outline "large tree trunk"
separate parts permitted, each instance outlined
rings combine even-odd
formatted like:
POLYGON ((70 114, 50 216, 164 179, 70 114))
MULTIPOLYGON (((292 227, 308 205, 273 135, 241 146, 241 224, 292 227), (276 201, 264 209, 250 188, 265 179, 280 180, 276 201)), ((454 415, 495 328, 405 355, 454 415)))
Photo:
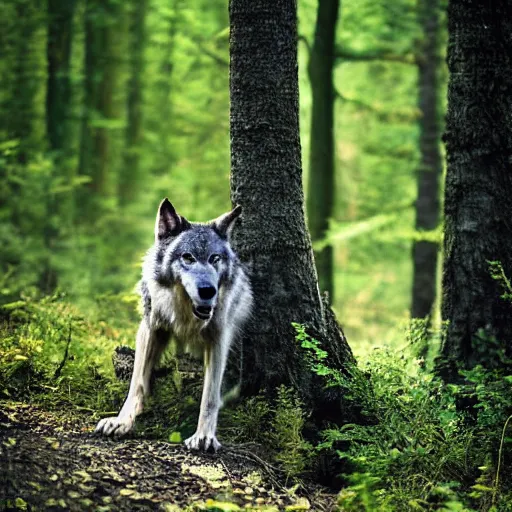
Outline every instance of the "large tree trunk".
POLYGON ((442 316, 449 321, 447 337, 443 345, 439 371, 449 380, 457 379, 456 366, 470 367, 477 363, 487 364, 495 351, 491 340, 493 336, 512 354, 512 306, 500 297, 503 291, 499 282, 490 277, 489 261, 500 261, 507 276, 512 277, 512 173, 510 167, 512 160, 512 14, 508 0, 494 0, 487 2, 473 2, 469 0, 451 0, 448 11, 449 38, 448 63, 450 74, 448 97, 448 108, 445 138, 448 158, 445 205, 445 227, 442 316))
POLYGON ((128 114, 125 145, 124 164, 120 176, 118 191, 120 205, 124 206, 130 203, 136 198, 140 177, 140 171, 139 167, 142 138, 142 115, 143 99, 142 95, 144 70, 144 51, 146 42, 145 27, 147 0, 132 0, 130 18, 131 22, 130 33, 131 42, 130 47, 130 76, 128 84, 127 110, 128 114))
MULTIPOLYGON (((325 237, 333 210, 335 183, 334 144, 334 104, 335 98, 333 82, 333 69, 335 61, 335 43, 336 29, 339 7, 339 0, 319 0, 314 41, 311 52, 308 71, 312 90, 312 113, 307 209, 309 228, 313 242, 325 237)), ((328 246, 315 253, 315 258, 320 290, 328 292, 332 302, 334 289, 333 280, 333 246, 328 246)))
MULTIPOLYGON (((419 142, 421 157, 420 166, 417 172, 416 230, 421 231, 435 230, 439 221, 439 183, 442 172, 442 163, 440 151, 440 135, 438 105, 438 70, 440 61, 439 56, 439 0, 421 0, 419 7, 419 21, 422 28, 422 43, 418 58, 419 108, 421 113, 419 142)), ((411 316, 415 318, 423 318, 430 315, 436 298, 436 278, 438 243, 431 241, 415 241, 413 247, 413 278, 411 316)))
MULTIPOLYGON (((321 300, 316 275, 310 238, 306 228, 304 214, 298 108, 296 5, 295 0, 230 0, 231 51, 230 80, 231 104, 231 143, 232 165, 231 184, 232 200, 243 207, 242 222, 235 228, 234 245, 242 260, 250 264, 255 302, 252 322, 245 329, 241 362, 243 392, 247 394, 263 389, 271 390, 280 384, 293 385, 306 399, 317 400, 314 393, 321 394, 321 388, 312 378, 311 371, 304 362, 294 336, 293 322, 305 323, 330 354, 329 365, 340 368, 353 359, 350 349, 334 320, 329 306, 321 300)), ((325 414, 337 414, 334 405, 330 411, 323 408, 325 414)), ((315 405, 319 410, 323 406, 317 401, 315 405)))

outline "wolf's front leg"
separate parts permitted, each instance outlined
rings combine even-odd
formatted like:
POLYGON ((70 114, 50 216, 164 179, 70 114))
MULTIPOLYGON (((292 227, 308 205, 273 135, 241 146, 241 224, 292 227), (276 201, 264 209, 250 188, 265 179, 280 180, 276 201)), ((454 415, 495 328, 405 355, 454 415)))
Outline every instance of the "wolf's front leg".
POLYGON ((197 450, 202 449, 206 451, 210 449, 217 451, 221 446, 216 437, 217 422, 219 410, 222 404, 221 397, 221 392, 222 380, 227 361, 231 340, 231 336, 224 336, 213 344, 206 347, 204 356, 205 362, 204 383, 198 423, 195 434, 185 441, 186 446, 190 449, 197 450))
POLYGON ((95 432, 106 435, 119 436, 123 436, 132 430, 135 421, 135 417, 141 413, 143 408, 143 401, 149 392, 151 372, 159 357, 162 351, 162 341, 159 339, 158 332, 150 329, 145 319, 143 319, 138 330, 136 341, 136 346, 134 366, 128 395, 122 408, 118 416, 101 419, 96 427, 95 432))

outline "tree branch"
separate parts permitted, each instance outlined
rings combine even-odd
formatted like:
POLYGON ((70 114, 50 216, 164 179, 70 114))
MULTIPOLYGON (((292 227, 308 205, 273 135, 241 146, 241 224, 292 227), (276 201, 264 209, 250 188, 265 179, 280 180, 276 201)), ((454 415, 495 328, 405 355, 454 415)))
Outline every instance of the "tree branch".
POLYGON ((334 93, 336 98, 345 103, 351 103, 361 110, 369 112, 375 115, 381 122, 403 122, 408 123, 416 121, 421 114, 418 110, 402 110, 386 111, 358 99, 346 97, 335 88, 334 93))
POLYGON ((196 44, 199 49, 203 53, 215 61, 215 62, 223 67, 229 67, 229 60, 224 58, 224 57, 215 51, 207 47, 204 42, 194 38, 190 39, 196 44))
POLYGON ((335 97, 341 101, 345 103, 351 103, 359 107, 360 109, 375 113, 379 112, 376 108, 369 104, 360 100, 349 98, 343 95, 335 88, 334 91, 335 97))
POLYGON ((204 52, 203 53, 211 58, 220 65, 224 67, 229 67, 229 60, 225 59, 219 55, 205 47, 205 46, 200 45, 200 49, 204 52))
POLYGON ((307 38, 303 35, 299 35, 298 38, 298 42, 303 42, 307 50, 308 54, 311 54, 311 46, 307 38))
POLYGON ((361 51, 347 48, 342 48, 338 47, 334 56, 340 61, 348 61, 352 62, 369 61, 385 61, 413 65, 417 64, 418 57, 419 56, 412 52, 404 54, 396 54, 386 50, 381 50, 377 49, 361 51))

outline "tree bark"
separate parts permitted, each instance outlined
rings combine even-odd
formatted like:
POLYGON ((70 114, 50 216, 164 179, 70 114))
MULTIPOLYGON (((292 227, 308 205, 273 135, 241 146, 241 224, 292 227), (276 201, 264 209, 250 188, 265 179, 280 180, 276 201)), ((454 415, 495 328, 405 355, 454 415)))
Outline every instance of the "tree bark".
MULTIPOLYGON (((334 113, 335 93, 333 83, 333 70, 335 63, 335 45, 336 29, 339 7, 339 0, 319 0, 314 41, 310 55, 308 71, 312 90, 312 111, 307 209, 309 229, 313 242, 324 238, 327 232, 330 219, 333 213, 335 182, 334 143, 334 113)), ((323 249, 315 252, 315 258, 320 290, 327 291, 332 302, 334 294, 333 273, 333 246, 328 246, 323 249)))
MULTIPOLYGON (((233 203, 243 207, 242 221, 235 227, 233 244, 241 259, 250 265, 255 302, 252 320, 244 332, 240 365, 242 369, 242 392, 249 395, 263 389, 270 391, 281 384, 294 386, 305 399, 313 401, 323 390, 305 363, 295 338, 292 322, 307 324, 310 333, 322 342, 330 355, 329 364, 339 368, 354 360, 350 349, 328 306, 320 297, 310 238, 305 225, 299 130, 297 60, 296 5, 295 0, 230 0, 230 83, 231 105, 231 194, 233 203)), ((323 409, 324 416, 338 413, 332 405, 323 409)), ((315 402, 316 409, 322 408, 319 400, 315 402)))
MULTIPOLYGON (((417 172, 416 230, 421 231, 435 230, 439 222, 439 183, 442 172, 442 163, 440 149, 440 134, 438 104, 438 70, 440 62, 438 49, 439 33, 439 0, 421 0, 419 7, 419 21, 422 28, 422 42, 418 59, 419 109, 421 113, 419 142, 421 157, 420 166, 417 172)), ((416 241, 413 245, 413 276, 411 318, 423 318, 430 315, 436 298, 436 278, 438 243, 429 241, 416 241)))
POLYGON ((147 0, 134 0, 131 4, 131 10, 130 17, 131 21, 130 34, 131 41, 130 48, 130 75, 128 86, 127 111, 128 115, 125 146, 124 163, 120 174, 119 187, 119 200, 121 207, 129 204, 136 198, 140 176, 139 164, 143 130, 142 118, 143 96, 144 56, 144 51, 146 43, 145 24, 147 5, 147 0))
POLYGON ((491 342, 493 336, 511 355, 512 323, 512 306, 500 297, 503 291, 499 282, 491 278, 488 261, 500 261, 507 276, 512 276, 512 174, 510 168, 512 149, 512 16, 508 0, 494 0, 487 2, 473 2, 469 0, 451 0, 448 10, 449 43, 448 50, 448 64, 450 75, 448 93, 448 109, 445 136, 448 159, 445 205, 445 226, 442 316, 449 324, 446 340, 442 347, 442 357, 438 363, 438 371, 449 381, 457 380, 457 366, 470 367, 478 363, 489 364, 495 348, 491 342))

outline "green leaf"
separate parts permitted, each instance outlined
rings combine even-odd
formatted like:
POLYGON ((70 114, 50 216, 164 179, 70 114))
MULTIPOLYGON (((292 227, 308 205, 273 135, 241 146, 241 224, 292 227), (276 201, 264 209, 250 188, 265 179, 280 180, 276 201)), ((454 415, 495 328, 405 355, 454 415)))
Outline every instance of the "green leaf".
POLYGON ((173 431, 169 436, 169 442, 172 443, 178 444, 182 442, 182 437, 180 432, 177 431, 173 431))
POLYGON ((22 510, 27 510, 27 502, 23 500, 24 499, 18 497, 18 498, 15 499, 15 507, 22 510))

